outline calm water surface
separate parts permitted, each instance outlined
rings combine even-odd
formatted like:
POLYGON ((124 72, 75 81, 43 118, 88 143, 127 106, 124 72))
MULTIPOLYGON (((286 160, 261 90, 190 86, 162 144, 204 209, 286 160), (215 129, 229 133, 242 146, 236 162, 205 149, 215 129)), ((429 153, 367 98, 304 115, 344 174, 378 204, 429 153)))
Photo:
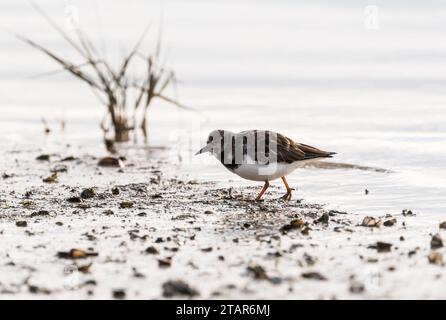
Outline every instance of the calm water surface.
MULTIPOLYGON (((290 183, 299 188, 296 197, 328 204, 332 207, 367 214, 397 213, 406 207, 427 216, 446 214, 446 37, 446 2, 432 1, 417 4, 405 1, 375 1, 379 11, 379 30, 367 30, 364 26, 364 7, 369 4, 361 1, 320 2, 306 1, 163 1, 162 10, 158 1, 46 1, 38 1, 59 24, 65 25, 69 6, 77 8, 80 24, 93 40, 99 43, 110 59, 116 61, 137 38, 148 21, 152 19, 154 26, 149 38, 156 39, 159 16, 163 12, 163 36, 165 53, 179 77, 179 96, 183 102, 199 110, 200 114, 184 112, 162 103, 154 105, 150 111, 151 144, 172 146, 172 160, 182 164, 180 173, 202 180, 214 179, 225 185, 253 185, 232 175, 214 160, 203 157, 198 159, 191 156, 212 129, 221 128, 237 131, 255 128, 276 130, 299 141, 337 152, 335 161, 385 168, 395 172, 391 174, 352 170, 298 170, 288 178, 290 183), (371 190, 365 197, 364 189, 371 190)), ((101 134, 97 126, 104 111, 87 87, 63 74, 35 79, 31 76, 57 69, 46 57, 19 42, 2 29, 0 39, 0 151, 31 148, 42 144, 49 148, 56 147, 55 141, 101 148, 101 134), (45 140, 42 131, 42 116, 57 130, 57 122, 63 118, 68 123, 64 135, 45 140)), ((30 7, 27 1, 4 0, 0 6, 0 26, 26 35, 77 61, 81 62, 57 35, 30 7)))

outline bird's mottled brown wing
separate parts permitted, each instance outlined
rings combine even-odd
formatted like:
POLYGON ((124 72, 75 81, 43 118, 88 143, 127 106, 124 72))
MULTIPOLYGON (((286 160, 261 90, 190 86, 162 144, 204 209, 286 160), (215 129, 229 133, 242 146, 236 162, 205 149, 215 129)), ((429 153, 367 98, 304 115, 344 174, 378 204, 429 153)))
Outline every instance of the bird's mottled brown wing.
POLYGON ((305 160, 305 152, 299 148, 295 142, 289 138, 283 135, 276 133, 270 133, 276 136, 277 150, 277 162, 282 162, 291 163, 296 161, 305 160))
POLYGON ((305 158, 308 159, 324 157, 330 157, 335 154, 334 152, 330 152, 324 151, 314 147, 304 144, 297 143, 298 147, 305 153, 305 158))
POLYGON ((280 162, 293 163, 291 162, 306 160, 314 159, 318 158, 331 157, 334 153, 321 150, 317 148, 304 144, 294 142, 293 140, 287 137, 277 133, 277 161, 280 162))
POLYGON ((251 158, 255 158, 256 161, 263 162, 262 159, 268 162, 273 159, 278 162, 292 163, 292 162, 312 159, 324 157, 330 157, 333 153, 324 151, 308 145, 296 143, 291 139, 281 134, 270 131, 254 130, 247 131, 241 132, 237 135, 249 137, 248 141, 257 141, 253 144, 248 143, 243 145, 244 149, 243 154, 249 154, 251 158))

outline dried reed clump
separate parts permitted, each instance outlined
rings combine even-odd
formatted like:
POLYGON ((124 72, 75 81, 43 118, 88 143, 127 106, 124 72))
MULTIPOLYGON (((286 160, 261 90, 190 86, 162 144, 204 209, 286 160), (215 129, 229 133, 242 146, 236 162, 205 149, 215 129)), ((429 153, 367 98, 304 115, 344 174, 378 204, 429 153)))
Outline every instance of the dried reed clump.
POLYGON ((76 37, 72 38, 60 27, 39 7, 33 3, 34 7, 63 38, 85 61, 80 64, 74 64, 39 44, 21 35, 16 35, 19 39, 44 53, 63 67, 63 69, 88 85, 96 96, 106 107, 106 114, 101 123, 105 141, 110 141, 109 132, 113 129, 112 141, 119 142, 129 141, 130 132, 140 129, 146 141, 148 136, 147 123, 147 111, 154 99, 160 99, 181 108, 188 108, 164 94, 166 88, 175 84, 175 73, 158 63, 160 54, 160 36, 157 43, 155 53, 147 55, 141 53, 139 49, 149 29, 146 28, 134 47, 123 60, 119 67, 115 69, 105 59, 100 57, 94 45, 80 29, 76 29, 76 37), (129 66, 137 60, 144 65, 145 74, 140 80, 129 75, 129 66))

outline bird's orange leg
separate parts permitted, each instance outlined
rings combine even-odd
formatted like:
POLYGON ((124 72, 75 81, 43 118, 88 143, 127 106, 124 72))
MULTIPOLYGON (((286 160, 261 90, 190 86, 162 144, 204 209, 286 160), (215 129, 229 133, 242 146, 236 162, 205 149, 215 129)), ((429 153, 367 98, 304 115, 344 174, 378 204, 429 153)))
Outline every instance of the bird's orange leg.
POLYGON ((282 176, 281 178, 286 188, 287 192, 282 198, 282 199, 287 201, 291 200, 292 192, 293 188, 290 188, 285 177, 286 176, 282 176))
POLYGON ((269 186, 269 182, 267 181, 265 181, 265 183, 262 189, 258 195, 255 200, 258 201, 260 201, 261 198, 265 192, 268 188, 269 186))

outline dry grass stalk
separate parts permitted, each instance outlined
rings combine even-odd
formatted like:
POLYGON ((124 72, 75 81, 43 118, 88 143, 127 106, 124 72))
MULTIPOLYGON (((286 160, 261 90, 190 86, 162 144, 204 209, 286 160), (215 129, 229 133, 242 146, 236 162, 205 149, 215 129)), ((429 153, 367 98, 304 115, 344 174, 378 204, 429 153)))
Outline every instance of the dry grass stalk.
POLYGON ((158 63, 161 49, 160 36, 158 41, 156 50, 154 54, 144 55, 139 49, 148 31, 147 27, 132 50, 123 60, 119 67, 115 69, 104 59, 99 57, 98 52, 93 44, 80 29, 76 29, 76 39, 72 38, 60 27, 36 4, 31 4, 64 39, 86 61, 77 65, 63 58, 39 44, 21 35, 15 35, 19 39, 42 52, 63 67, 63 69, 88 85, 102 104, 106 106, 106 114, 100 124, 106 140, 111 127, 114 131, 113 141, 118 142, 124 142, 129 141, 129 133, 140 128, 146 141, 148 136, 147 121, 147 111, 154 99, 160 99, 181 108, 188 108, 165 94, 165 90, 175 83, 175 75, 173 71, 168 69, 158 63), (131 78, 128 71, 130 65, 137 57, 146 65, 144 78, 139 80, 131 78))

